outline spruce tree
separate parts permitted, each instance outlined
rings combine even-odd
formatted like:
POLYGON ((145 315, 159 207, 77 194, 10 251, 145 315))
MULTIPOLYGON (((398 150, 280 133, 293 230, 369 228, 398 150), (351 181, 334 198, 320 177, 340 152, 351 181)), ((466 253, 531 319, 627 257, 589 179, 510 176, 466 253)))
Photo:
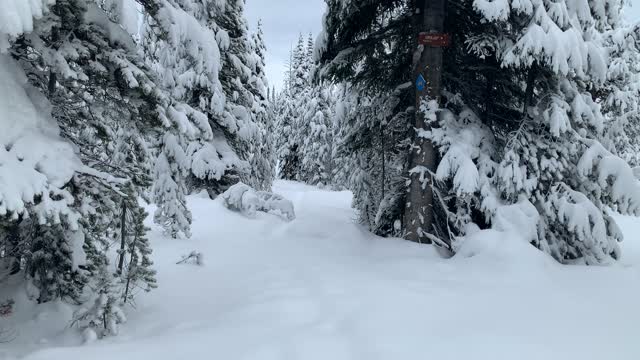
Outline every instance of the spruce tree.
POLYGON ((281 98, 278 104, 278 123, 277 148, 279 167, 279 175, 282 179, 291 180, 302 180, 300 172, 303 153, 301 148, 304 129, 304 117, 310 93, 309 80, 310 62, 302 34, 300 35, 295 49, 291 52, 289 68, 286 74, 287 82, 285 91, 281 94, 281 98))
MULTIPOLYGON (((518 123, 517 129, 499 150, 500 157, 491 180, 497 192, 492 194, 484 193, 483 203, 493 202, 497 193, 500 202, 523 204, 525 196, 534 205, 540 217, 537 226, 537 234, 531 234, 530 241, 562 262, 604 263, 619 257, 619 248, 617 244, 621 237, 614 220, 606 212, 606 207, 613 207, 623 213, 638 213, 640 201, 633 193, 620 193, 620 188, 624 186, 634 187, 630 169, 627 164, 602 146, 608 136, 605 130, 610 120, 603 115, 601 106, 594 101, 593 91, 602 87, 607 78, 606 53, 603 48, 602 35, 616 27, 621 3, 607 0, 607 7, 601 7, 602 2, 590 1, 589 11, 579 11, 567 2, 540 2, 528 7, 513 3, 511 10, 505 6, 487 6, 485 1, 475 1, 476 9, 486 22, 496 28, 496 44, 506 44, 496 56, 499 65, 527 75, 521 77, 523 95, 517 103, 523 113, 514 120, 518 123), (530 23, 521 23, 521 16, 530 17, 530 23), (577 208, 584 209, 581 213, 572 212, 577 208)), ((489 213, 497 211, 486 205, 485 211, 489 213)))
MULTIPOLYGON (((34 225, 26 235, 31 244, 25 256, 27 281, 36 289, 38 293, 32 294, 39 303, 43 303, 58 299, 74 304, 81 304, 84 288, 88 280, 74 262, 74 247, 79 245, 74 244, 74 240, 79 240, 70 231, 66 231, 61 224, 49 226, 34 225)), ((80 242, 83 237, 80 233, 80 242)))
POLYGON ((333 115, 333 109, 332 88, 321 83, 313 86, 309 91, 309 99, 306 104, 306 108, 301 114, 298 120, 297 133, 294 135, 299 137, 300 147, 302 155, 300 173, 300 180, 311 185, 322 185, 326 186, 331 185, 332 181, 333 165, 332 155, 333 149, 332 125, 333 115))
POLYGON ((123 224, 119 215, 124 204, 142 194, 147 188, 151 163, 150 138, 155 137, 162 124, 167 99, 157 87, 155 78, 138 53, 136 43, 118 22, 120 10, 117 3, 85 0, 59 0, 34 23, 32 32, 17 38, 12 42, 10 50, 28 77, 35 91, 46 97, 51 108, 41 110, 51 112, 63 137, 77 148, 78 163, 75 173, 65 184, 67 194, 59 193, 59 201, 69 204, 74 221, 36 216, 24 220, 22 227, 31 234, 22 238, 24 253, 18 256, 24 261, 25 274, 38 293, 38 301, 43 302, 59 299, 76 304, 94 303, 95 313, 114 313, 122 295, 110 290, 118 287, 118 279, 114 277, 116 259, 110 262, 108 248, 118 237, 123 224), (99 298, 106 293, 112 294, 104 301, 99 298))
POLYGON ((130 239, 127 244, 129 260, 121 275, 121 280, 124 286, 122 297, 123 303, 132 302, 135 294, 133 290, 138 289, 148 292, 157 287, 157 282, 155 277, 156 271, 152 269, 153 262, 150 258, 152 251, 149 241, 146 236, 149 229, 144 225, 144 221, 149 214, 143 208, 139 206, 131 210, 132 225, 129 231, 130 239))
POLYGON ((251 38, 250 50, 252 50, 250 61, 252 74, 249 83, 249 89, 254 97, 253 102, 252 112, 255 116, 258 131, 251 142, 251 169, 252 175, 249 183, 255 188, 262 190, 270 190, 276 166, 275 162, 274 123, 274 112, 273 103, 270 97, 270 89, 267 81, 265 67, 266 46, 263 37, 263 32, 261 22, 258 22, 256 31, 251 38))
MULTIPOLYGON (((146 13, 142 41, 145 56, 162 82, 162 87, 165 91, 161 115, 165 131, 156 145, 159 149, 154 172, 154 201, 159 205, 154 219, 164 226, 167 233, 174 237, 190 235, 191 216, 186 204, 187 190, 203 187, 203 181, 218 180, 235 164, 241 163, 227 142, 227 136, 223 129, 236 130, 236 124, 225 113, 226 97, 219 78, 221 67, 221 48, 226 48, 229 43, 228 34, 217 26, 212 16, 223 11, 223 4, 213 1, 194 3, 188 0, 176 0, 168 1, 154 0, 143 3, 146 13)), ((214 189, 215 183, 208 186, 214 189)))
POLYGON ((328 0, 327 4, 328 10, 324 20, 324 31, 320 36, 317 48, 321 66, 316 73, 324 78, 347 86, 349 103, 353 110, 345 112, 337 150, 344 155, 344 167, 351 170, 347 186, 354 192, 354 205, 358 211, 361 223, 379 235, 402 235, 402 222, 406 201, 406 178, 408 174, 409 139, 411 130, 410 120, 414 115, 415 108, 412 93, 413 80, 411 74, 414 46, 413 4, 409 1, 392 1, 348 2, 348 7, 341 1, 328 0))
POLYGON ((619 27, 609 30, 606 39, 606 44, 609 50, 610 61, 608 65, 607 80, 603 89, 596 94, 600 98, 604 99, 603 110, 609 124, 606 128, 608 141, 602 142, 605 147, 614 153, 619 155, 632 166, 636 167, 640 166, 640 141, 640 100, 640 27, 636 24, 632 25, 621 23, 619 27))
MULTIPOLYGON (((592 2, 580 12, 565 1, 524 2, 469 0, 450 7, 445 26, 451 36, 452 46, 444 52, 443 107, 426 101, 421 108, 433 128, 420 134, 434 142, 441 156, 433 185, 425 184, 424 191, 434 191, 436 221, 429 231, 429 238, 455 251, 469 229, 504 225, 504 212, 521 214, 530 223, 523 237, 562 262, 603 263, 619 256, 617 241, 621 238, 614 221, 603 209, 612 207, 623 213, 637 213, 638 200, 632 191, 622 194, 621 187, 635 188, 629 167, 616 156, 611 145, 616 131, 620 140, 620 118, 604 100, 614 85, 607 90, 607 77, 614 79, 614 67, 607 70, 604 38, 620 26, 619 1, 592 2), (586 210, 581 216, 574 211, 579 208, 586 210)), ((341 145, 352 158, 361 155, 359 184, 353 184, 355 203, 364 222, 380 233, 379 224, 398 224, 397 210, 405 204, 400 192, 391 190, 389 201, 376 198, 372 185, 372 176, 388 177, 386 164, 390 162, 407 170, 401 143, 409 132, 401 127, 391 130, 394 117, 411 115, 412 108, 388 95, 401 93, 411 88, 409 73, 412 52, 411 10, 413 5, 408 2, 352 4, 328 1, 329 10, 320 44, 324 77, 349 81, 353 93, 359 92, 361 97, 354 107, 362 107, 368 95, 376 105, 391 99, 389 117, 380 119, 380 133, 396 133, 393 138, 381 136, 381 165, 373 168, 376 152, 364 150, 376 143, 372 134, 361 140, 372 126, 367 125, 342 133, 341 145), (379 14, 389 14, 385 21, 377 22, 379 14), (389 80, 402 78, 407 86, 389 80), (357 144, 366 144, 364 148, 353 148, 357 144)), ((432 176, 426 171, 422 178, 432 176)))

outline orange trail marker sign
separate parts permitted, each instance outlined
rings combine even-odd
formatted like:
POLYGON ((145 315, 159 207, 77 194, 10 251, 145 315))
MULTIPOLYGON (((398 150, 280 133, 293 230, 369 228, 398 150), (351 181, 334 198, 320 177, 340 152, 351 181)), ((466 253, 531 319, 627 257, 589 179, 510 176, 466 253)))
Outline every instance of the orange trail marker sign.
POLYGON ((432 47, 449 47, 451 40, 449 34, 443 33, 429 33, 423 32, 419 34, 419 44, 432 47))

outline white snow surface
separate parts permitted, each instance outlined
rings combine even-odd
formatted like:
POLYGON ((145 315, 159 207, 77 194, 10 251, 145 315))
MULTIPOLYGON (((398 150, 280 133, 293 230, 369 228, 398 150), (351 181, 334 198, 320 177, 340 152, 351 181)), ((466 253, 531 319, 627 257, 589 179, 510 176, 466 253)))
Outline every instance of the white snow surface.
MULTIPOLYGON (((376 238, 354 223, 355 213, 350 209, 351 193, 331 192, 291 182, 277 182, 273 190, 293 201, 297 217, 293 222, 284 222, 272 215, 259 213, 252 219, 224 208, 220 198, 212 201, 204 196, 189 197, 194 219, 192 240, 172 240, 163 237, 161 229, 154 226, 151 235, 160 287, 151 293, 139 296, 136 310, 129 309, 128 320, 118 336, 83 346, 72 330, 50 327, 54 318, 58 323, 65 312, 51 305, 40 308, 41 314, 16 325, 18 336, 12 343, 0 345, 0 358, 33 360, 120 359, 153 360, 193 359, 300 360, 386 359, 535 360, 605 359, 636 360, 640 358, 640 223, 638 219, 617 217, 627 239, 623 246, 624 260, 607 267, 562 266, 518 238, 516 231, 502 232, 494 230, 474 232, 453 259, 441 259, 432 248, 400 240, 376 238), (181 256, 195 250, 207 256, 207 263, 202 267, 175 265, 181 256)), ((18 308, 15 316, 27 316, 18 308)))

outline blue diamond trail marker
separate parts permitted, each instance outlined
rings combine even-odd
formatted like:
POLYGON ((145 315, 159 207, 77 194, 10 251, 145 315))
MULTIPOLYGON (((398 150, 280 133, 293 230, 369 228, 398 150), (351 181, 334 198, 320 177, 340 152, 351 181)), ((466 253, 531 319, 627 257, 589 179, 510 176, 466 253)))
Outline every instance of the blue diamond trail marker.
POLYGON ((421 73, 416 80, 416 87, 418 91, 422 91, 425 89, 426 85, 427 84, 425 79, 421 73))

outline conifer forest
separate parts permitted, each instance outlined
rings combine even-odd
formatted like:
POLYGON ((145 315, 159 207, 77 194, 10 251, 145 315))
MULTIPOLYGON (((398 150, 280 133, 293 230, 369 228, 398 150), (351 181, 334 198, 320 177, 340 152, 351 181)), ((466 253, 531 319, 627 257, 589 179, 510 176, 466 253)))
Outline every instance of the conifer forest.
POLYGON ((640 360, 640 0, 0 0, 0 360, 199 360, 386 360, 409 359, 491 360, 640 360))

